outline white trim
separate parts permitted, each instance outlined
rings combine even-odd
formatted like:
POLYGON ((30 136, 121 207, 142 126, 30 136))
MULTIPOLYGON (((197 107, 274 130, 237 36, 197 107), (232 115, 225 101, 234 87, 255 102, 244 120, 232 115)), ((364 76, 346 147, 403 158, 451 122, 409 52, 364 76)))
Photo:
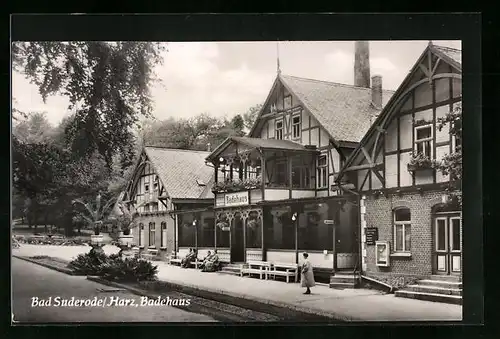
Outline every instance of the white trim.
POLYGON ((436 218, 435 219, 435 252, 437 253, 441 253, 448 252, 448 248, 447 250, 448 244, 447 245, 446 241, 448 238, 448 218, 446 217, 438 217, 436 218), (444 228, 445 226, 445 249, 438 249, 439 245, 439 241, 438 222, 439 220, 443 220, 445 223, 444 228))
POLYGON ((291 120, 292 138, 292 140, 296 140, 301 138, 302 126, 302 121, 301 112, 296 113, 292 114, 291 120), (298 125, 298 136, 295 136, 294 133, 294 126, 295 126, 298 125), (294 124, 294 120, 295 118, 299 118, 299 122, 296 124, 294 124))
POLYGON ((434 154, 433 149, 434 138, 433 131, 433 124, 426 124, 428 125, 415 126, 414 129, 414 143, 413 148, 416 153, 417 149, 417 145, 421 143, 431 142, 430 143, 430 154, 425 154, 425 147, 423 147, 423 155, 427 156, 431 159, 433 159, 434 154), (430 137, 419 139, 417 139, 417 131, 425 128, 430 128, 430 137))
POLYGON ((409 226, 411 230, 412 227, 411 218, 411 212, 409 208, 404 207, 402 208, 397 208, 393 210, 393 232, 394 240, 394 254, 406 254, 404 255, 402 256, 408 256, 407 254, 411 254, 411 231, 410 232, 410 250, 406 250, 406 227, 409 226), (410 220, 398 221, 396 219, 396 214, 398 210, 408 210, 410 213, 410 220), (402 250, 397 250, 397 233, 396 229, 398 225, 402 227, 402 250))

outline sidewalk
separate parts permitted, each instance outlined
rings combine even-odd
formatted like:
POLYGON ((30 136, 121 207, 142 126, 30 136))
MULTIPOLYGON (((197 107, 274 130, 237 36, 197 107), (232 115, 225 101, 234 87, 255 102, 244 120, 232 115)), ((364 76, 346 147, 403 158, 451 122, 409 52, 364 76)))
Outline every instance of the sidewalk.
MULTIPOLYGON (((287 283, 271 280, 261 280, 252 278, 202 272, 192 269, 185 269, 162 262, 153 262, 159 267, 158 279, 169 283, 237 298, 248 299, 269 304, 332 317, 342 320, 353 321, 462 321, 462 306, 402 298, 398 298, 391 294, 384 294, 375 290, 361 289, 353 289, 337 290, 322 286, 313 287, 311 295, 303 295, 303 290, 299 284, 287 283)), ((77 246, 61 248, 61 246, 48 246, 24 245, 19 249, 14 249, 12 254, 29 256, 40 255, 46 255, 68 260, 77 255, 89 251, 90 247, 77 246)), ((113 246, 109 247, 106 252, 114 250, 113 246)))

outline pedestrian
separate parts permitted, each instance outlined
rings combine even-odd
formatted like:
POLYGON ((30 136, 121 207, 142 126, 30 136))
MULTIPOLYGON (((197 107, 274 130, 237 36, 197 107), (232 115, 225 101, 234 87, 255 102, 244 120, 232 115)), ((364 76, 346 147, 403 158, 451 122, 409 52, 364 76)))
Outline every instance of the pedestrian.
POLYGON ((310 288, 314 286, 315 286, 315 284, 313 270, 312 266, 308 259, 308 253, 303 253, 304 262, 303 263, 301 269, 301 287, 305 287, 307 288, 304 294, 311 294, 310 288))

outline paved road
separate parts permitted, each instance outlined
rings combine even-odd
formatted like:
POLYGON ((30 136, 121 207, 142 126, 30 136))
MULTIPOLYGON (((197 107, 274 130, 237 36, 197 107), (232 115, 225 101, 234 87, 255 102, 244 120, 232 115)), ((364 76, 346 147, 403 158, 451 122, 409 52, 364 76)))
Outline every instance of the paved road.
POLYGON ((217 321, 212 317, 207 315, 189 312, 189 306, 178 308, 167 306, 140 306, 141 297, 122 290, 114 289, 88 280, 84 277, 69 276, 16 258, 12 259, 13 320, 17 322, 153 322, 210 322, 217 321), (104 306, 82 306, 78 307, 62 306, 63 300, 70 300, 71 298, 101 301, 104 306), (51 306, 31 306, 35 303, 32 298, 38 298, 39 303, 52 297, 51 306), (124 305, 128 301, 133 300, 134 304, 124 305))

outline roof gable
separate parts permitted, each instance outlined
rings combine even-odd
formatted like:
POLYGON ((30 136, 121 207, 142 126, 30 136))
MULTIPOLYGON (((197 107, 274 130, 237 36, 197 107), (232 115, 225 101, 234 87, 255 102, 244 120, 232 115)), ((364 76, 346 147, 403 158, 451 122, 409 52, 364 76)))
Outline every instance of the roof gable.
MULTIPOLYGON (((349 85, 279 74, 276 79, 249 135, 254 138, 257 126, 262 126, 262 116, 269 106, 269 102, 277 86, 281 85, 296 98, 300 101, 302 105, 319 123, 335 141, 359 142, 370 126, 375 117, 380 113, 380 109, 376 109, 372 104, 371 89, 349 85)), ((383 106, 387 103, 394 91, 383 90, 383 106)))
MULTIPOLYGON (((461 51, 454 49, 430 44, 422 53, 408 74, 375 121, 366 133, 359 144, 347 160, 340 172, 337 178, 339 180, 343 177, 345 170, 354 164, 355 160, 362 154, 364 148, 369 144, 376 142, 375 137, 376 133, 383 133, 386 127, 390 122, 399 106, 403 103, 410 91, 423 82, 428 82, 429 78, 434 79, 439 78, 443 74, 433 74, 437 67, 441 61, 447 63, 461 73, 461 51), (430 74, 425 74, 421 67, 423 63, 432 66, 424 71, 430 74)), ((453 74, 446 74, 446 76, 455 77, 461 77, 461 75, 453 74)))
POLYGON ((209 154, 209 152, 152 147, 144 147, 146 155, 153 166, 170 198, 175 199, 194 199, 213 198, 211 191, 207 194, 207 186, 212 182, 213 170, 205 164, 205 159, 209 154), (206 185, 199 185, 203 183, 206 185))

